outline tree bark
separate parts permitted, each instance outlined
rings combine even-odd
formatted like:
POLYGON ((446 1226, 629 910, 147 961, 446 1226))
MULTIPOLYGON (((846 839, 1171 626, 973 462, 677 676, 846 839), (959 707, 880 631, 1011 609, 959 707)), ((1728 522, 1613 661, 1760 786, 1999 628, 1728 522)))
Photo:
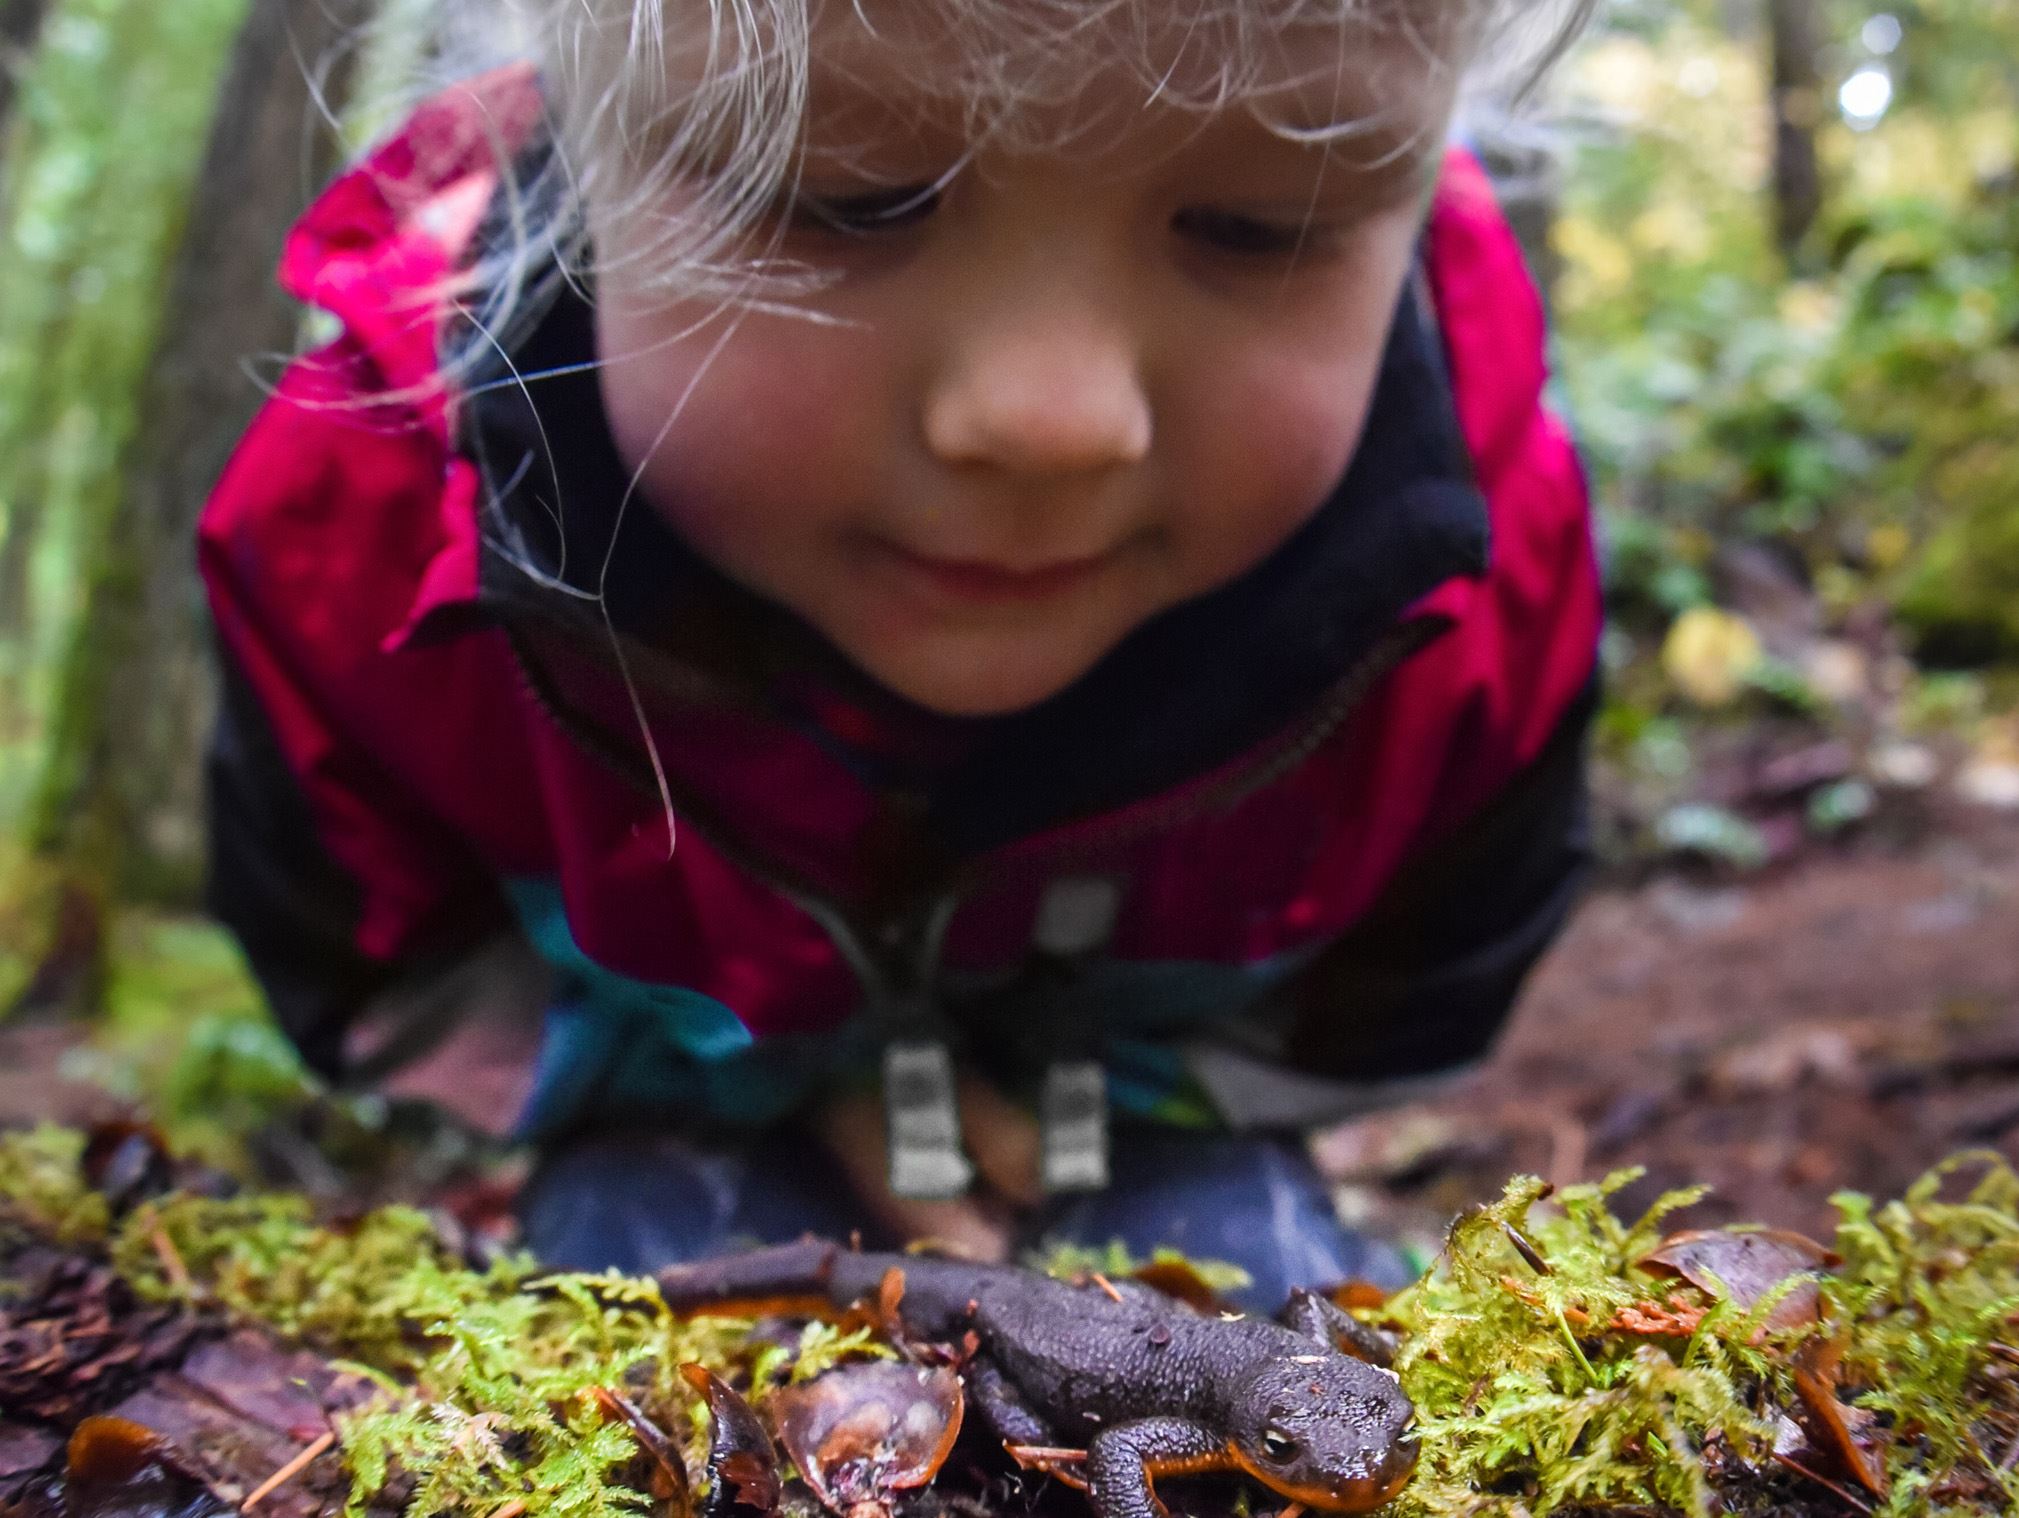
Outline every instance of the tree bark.
POLYGON ((214 699, 207 624, 194 563, 194 519, 262 395, 247 364, 292 348, 299 314, 271 277, 285 231, 338 156, 333 132, 320 112, 338 107, 343 80, 307 78, 365 18, 369 0, 253 0, 227 67, 183 235, 166 282, 160 336, 142 383, 139 422, 123 459, 121 493, 101 538, 75 639, 62 671, 48 756, 30 827, 30 845, 99 896, 183 902, 193 899, 201 874, 201 750, 214 699))
POLYGON ((1822 26, 1817 0, 1767 0, 1771 57, 1771 103, 1774 125, 1773 181, 1775 234, 1778 247, 1792 265, 1800 262, 1800 246, 1822 207, 1823 189, 1815 136, 1825 101, 1819 62, 1822 26))
POLYGON ((31 57, 52 0, 0 0, 0 132, 4 132, 15 101, 17 79, 31 57))
MULTIPOLYGON (((0 0, 0 157, 8 156, 12 144, 7 131, 16 101, 19 80, 32 57, 53 0, 0 0)), ((0 525, 0 648, 25 626, 28 562, 33 513, 30 503, 16 500, 0 525)), ((0 184, 5 184, 9 170, 0 163, 0 184)), ((9 714, 0 710, 0 722, 9 714)))

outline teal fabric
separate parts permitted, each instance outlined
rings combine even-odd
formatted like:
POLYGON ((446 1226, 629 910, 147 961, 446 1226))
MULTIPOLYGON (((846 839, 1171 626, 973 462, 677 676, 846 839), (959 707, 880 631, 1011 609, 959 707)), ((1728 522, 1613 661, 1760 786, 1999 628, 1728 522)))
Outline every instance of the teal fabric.
POLYGON ((610 970, 586 956, 574 939, 557 884, 550 879, 519 879, 508 884, 508 894, 529 941, 556 972, 557 994, 548 1012, 534 1090, 516 1125, 520 1137, 537 1140, 594 1121, 656 1121, 674 1125, 689 1117, 715 1124, 766 1125, 788 1113, 824 1077, 862 1055, 860 1034, 850 1029, 834 1037, 768 1039, 759 1046, 729 1006, 687 987, 654 985, 610 970))
MULTIPOLYGON (((541 878, 510 881, 507 891, 528 941, 555 970, 557 993, 547 1015, 534 1091, 516 1126, 521 1137, 537 1141, 592 1122, 647 1121, 675 1125, 688 1118, 714 1125, 766 1126, 785 1116, 825 1082, 869 1077, 878 1053, 869 1020, 858 1017, 832 1033, 755 1040, 728 1006, 692 989, 648 983, 610 970, 585 955, 572 934, 556 881, 541 878)), ((1243 967, 1198 964, 1095 962, 1066 986, 1049 988, 1043 1009, 1009 1008, 1009 1017, 1041 1027, 1100 1029, 1098 1053, 1108 1071, 1110 1105, 1117 1114, 1188 1126, 1210 1125, 1214 1114, 1185 1071, 1175 1040, 1219 1019, 1245 1016, 1304 961, 1300 955, 1243 967)), ((981 991, 954 975, 945 988, 955 1011, 981 991)), ((1033 1084, 1041 1068, 1023 1072, 990 1072, 1009 1084, 1033 1084)))

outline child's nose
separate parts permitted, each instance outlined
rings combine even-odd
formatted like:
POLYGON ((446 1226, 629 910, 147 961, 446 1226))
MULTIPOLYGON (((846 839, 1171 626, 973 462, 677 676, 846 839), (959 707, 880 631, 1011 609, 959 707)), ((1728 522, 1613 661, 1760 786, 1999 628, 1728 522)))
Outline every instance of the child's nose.
POLYGON ((921 417, 926 443, 935 456, 950 464, 987 466, 1018 474, 1059 475, 1090 473, 1141 461, 1148 454, 1153 430, 1151 406, 1140 375, 1137 348, 1125 329, 1082 310, 1055 310, 1034 315, 1027 306, 998 320, 972 324, 960 333, 928 387, 921 417))

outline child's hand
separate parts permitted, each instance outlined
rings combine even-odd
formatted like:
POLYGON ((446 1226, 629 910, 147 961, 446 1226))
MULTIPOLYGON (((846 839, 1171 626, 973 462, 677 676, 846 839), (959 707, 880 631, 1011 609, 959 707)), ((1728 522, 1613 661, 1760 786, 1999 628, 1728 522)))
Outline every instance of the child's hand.
POLYGON ((813 1127, 839 1160, 854 1187, 879 1218, 907 1240, 930 1239, 950 1251, 976 1260, 999 1261, 1007 1258, 1013 1241, 1015 1210, 1035 1206, 1041 1198, 1038 1161, 1040 1137, 1035 1119, 983 1079, 963 1070, 957 1078, 964 1143, 980 1174, 977 1184, 967 1197, 942 1201, 924 1201, 895 1197, 888 1189, 885 1121, 879 1093, 849 1092, 830 1098, 814 1114, 813 1127))

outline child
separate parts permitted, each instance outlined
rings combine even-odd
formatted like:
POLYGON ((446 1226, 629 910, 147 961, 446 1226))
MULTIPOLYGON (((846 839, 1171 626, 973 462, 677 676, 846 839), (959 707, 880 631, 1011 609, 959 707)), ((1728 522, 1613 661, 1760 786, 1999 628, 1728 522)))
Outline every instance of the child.
POLYGON ((519 0, 531 57, 444 92, 308 212, 284 254, 287 287, 341 322, 341 336, 289 370, 208 505, 201 544, 228 680, 214 763, 215 899, 310 1063, 333 1076, 380 1074, 440 1033, 442 1010, 525 1000, 526 977, 469 974, 500 935, 532 945, 545 968, 537 1058, 482 1018, 432 1055, 433 1084, 511 1123, 469 1040, 502 1037, 530 1089, 515 1124, 547 1147, 521 1208, 529 1242, 557 1264, 631 1269, 800 1231, 919 1234, 990 1255, 1050 1238, 1176 1245, 1245 1265, 1260 1303, 1299 1281, 1395 1274, 1394 1256, 1340 1228, 1294 1134, 1480 1054, 1569 906, 1584 858, 1582 757, 1599 613, 1585 497, 1565 432, 1545 409, 1539 305, 1476 164, 1442 149, 1466 68, 1511 43, 1521 1, 776 0, 734 9, 691 0, 519 0))

